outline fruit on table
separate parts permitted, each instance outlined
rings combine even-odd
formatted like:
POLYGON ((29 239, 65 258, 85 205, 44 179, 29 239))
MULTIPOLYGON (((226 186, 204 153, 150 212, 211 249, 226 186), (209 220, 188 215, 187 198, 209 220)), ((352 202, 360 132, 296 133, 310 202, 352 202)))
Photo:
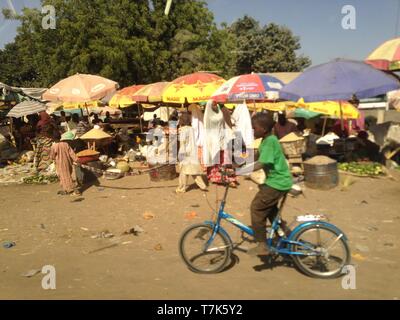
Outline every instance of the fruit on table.
POLYGON ((352 162, 348 163, 341 163, 337 166, 340 170, 349 172, 354 173, 359 175, 370 176, 375 176, 383 174, 383 172, 382 165, 378 163, 364 162, 352 162))

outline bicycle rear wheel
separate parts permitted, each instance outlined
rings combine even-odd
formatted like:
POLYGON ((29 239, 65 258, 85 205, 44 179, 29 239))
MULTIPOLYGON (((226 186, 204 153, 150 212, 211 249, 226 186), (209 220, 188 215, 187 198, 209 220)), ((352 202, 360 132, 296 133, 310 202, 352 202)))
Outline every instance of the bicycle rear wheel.
POLYGON ((292 245, 292 251, 302 253, 305 255, 293 255, 292 257, 298 269, 307 275, 320 278, 334 278, 339 277, 342 273, 343 267, 349 264, 350 260, 350 251, 347 243, 343 236, 335 230, 323 225, 312 225, 303 229, 297 234, 293 240, 307 245, 310 249, 300 245, 292 245), (313 255, 306 255, 308 254, 315 254, 313 255))
POLYGON ((231 255, 231 242, 226 236, 219 232, 215 236, 215 237, 206 251, 205 248, 213 234, 213 229, 210 225, 204 224, 198 224, 191 226, 184 231, 181 237, 179 247, 180 255, 185 263, 191 271, 199 273, 217 273, 223 270, 227 264, 231 255))

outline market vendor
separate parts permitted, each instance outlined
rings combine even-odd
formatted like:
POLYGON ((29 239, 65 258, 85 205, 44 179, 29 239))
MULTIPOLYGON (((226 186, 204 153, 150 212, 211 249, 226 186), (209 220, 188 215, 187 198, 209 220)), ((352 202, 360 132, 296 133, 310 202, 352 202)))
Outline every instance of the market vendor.
POLYGON ((76 131, 76 137, 79 138, 83 135, 90 130, 89 121, 87 116, 83 116, 85 117, 81 118, 77 126, 76 131))
POLYGON ((363 160, 377 162, 381 162, 383 158, 381 153, 380 152, 380 146, 373 142, 368 139, 369 135, 366 131, 360 131, 357 137, 356 149, 355 150, 354 155, 355 155, 357 159, 355 160, 363 160))
POLYGON ((50 153, 51 147, 55 140, 58 140, 60 137, 60 133, 57 126, 53 122, 49 115, 45 112, 40 115, 41 119, 38 123, 37 128, 37 134, 36 139, 32 139, 32 143, 35 147, 34 162, 35 169, 39 172, 44 171, 48 169, 52 162, 50 158, 50 153))
POLYGON ((99 125, 103 123, 103 121, 99 118, 98 114, 94 114, 93 117, 92 122, 91 120, 92 125, 99 125))
POLYGON ((274 134, 277 136, 279 140, 285 136, 293 132, 297 132, 298 130, 295 124, 287 120, 286 113, 285 111, 280 111, 278 114, 278 122, 275 124, 274 129, 274 134))
POLYGON ((107 111, 106 114, 106 115, 103 122, 106 123, 111 123, 112 119, 110 114, 111 113, 107 111))
POLYGON ((75 113, 74 114, 73 113, 70 121, 69 121, 67 125, 68 125, 68 131, 73 131, 74 134, 76 134, 78 125, 79 123, 79 115, 75 113))
POLYGON ((56 168, 62 190, 57 193, 60 195, 80 195, 76 182, 73 178, 73 169, 74 163, 78 163, 78 159, 75 153, 66 141, 72 141, 75 137, 75 133, 69 131, 61 136, 61 141, 52 145, 50 155, 51 159, 55 161, 56 168))
POLYGON ((51 131, 53 135, 53 138, 59 138, 59 130, 57 126, 54 121, 47 112, 44 111, 39 114, 40 119, 37 124, 36 127, 36 131, 38 135, 42 135, 42 134, 46 135, 51 131))

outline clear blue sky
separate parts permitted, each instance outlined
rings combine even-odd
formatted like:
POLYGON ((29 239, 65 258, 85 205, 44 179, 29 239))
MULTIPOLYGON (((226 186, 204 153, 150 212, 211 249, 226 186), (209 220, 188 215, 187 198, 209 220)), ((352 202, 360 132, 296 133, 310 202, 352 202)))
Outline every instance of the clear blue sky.
MULTIPOLYGON (((225 22, 231 23, 245 14, 253 17, 263 25, 272 22, 288 26, 296 35, 300 36, 302 48, 301 52, 311 57, 314 65, 325 62, 337 57, 349 58, 363 60, 373 49, 384 41, 399 35, 400 27, 396 21, 400 0, 275 0, 207 0, 209 8, 214 14, 217 23, 225 22), (341 22, 343 15, 340 11, 344 5, 352 5, 356 8, 357 30, 342 30, 341 22)), ((17 22, 6 22, 0 17, 0 46, 3 47, 5 43, 12 41, 15 36, 17 26, 17 22)), ((17 12, 24 6, 38 6, 41 0, 0 0, 0 7, 8 7, 11 1, 17 12)))

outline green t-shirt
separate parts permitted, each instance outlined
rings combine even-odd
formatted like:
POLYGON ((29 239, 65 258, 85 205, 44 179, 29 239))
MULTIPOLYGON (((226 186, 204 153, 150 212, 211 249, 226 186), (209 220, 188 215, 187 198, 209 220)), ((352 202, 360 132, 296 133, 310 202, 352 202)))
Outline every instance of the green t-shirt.
POLYGON ((270 135, 261 142, 259 149, 260 156, 258 161, 262 164, 268 168, 268 173, 267 178, 265 184, 271 187, 280 191, 289 191, 293 184, 293 179, 286 160, 281 146, 276 136, 270 135))

